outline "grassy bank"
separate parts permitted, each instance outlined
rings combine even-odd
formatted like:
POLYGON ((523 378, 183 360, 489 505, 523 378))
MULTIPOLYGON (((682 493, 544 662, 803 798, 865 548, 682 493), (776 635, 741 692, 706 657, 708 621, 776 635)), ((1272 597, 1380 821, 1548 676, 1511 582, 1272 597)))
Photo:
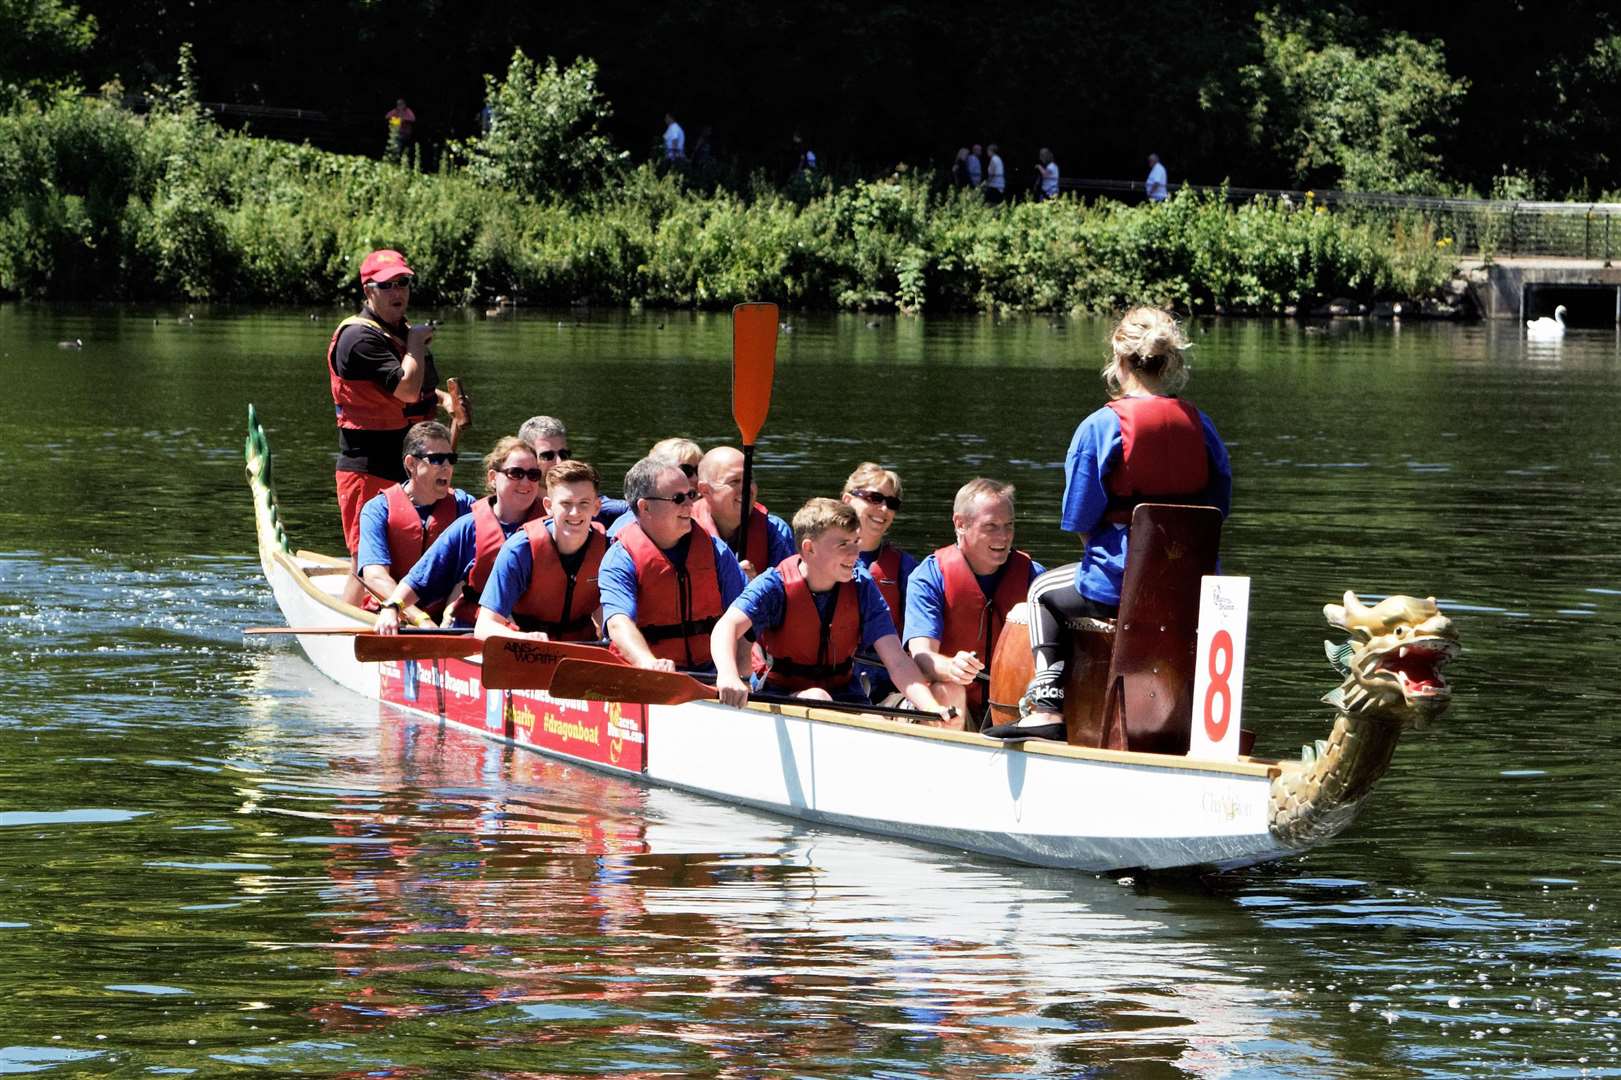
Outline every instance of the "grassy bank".
POLYGON ((97 100, 74 98, 0 115, 0 291, 38 298, 178 298, 260 302, 323 302, 352 298, 359 255, 376 246, 397 246, 411 257, 427 302, 474 303, 505 293, 534 304, 578 301, 716 307, 754 298, 813 308, 961 311, 1000 309, 1100 311, 1147 299, 1187 310, 1274 310, 1340 296, 1364 300, 1429 295, 1453 270, 1449 246, 1420 222, 1374 221, 1260 200, 1239 206, 1186 193, 1159 207, 1072 200, 989 207, 972 194, 941 193, 919 178, 888 179, 789 195, 761 185, 746 195, 696 192, 644 166, 608 189, 567 200, 536 200, 480 182, 470 171, 453 167, 434 173, 221 131, 183 103, 142 118, 97 100))

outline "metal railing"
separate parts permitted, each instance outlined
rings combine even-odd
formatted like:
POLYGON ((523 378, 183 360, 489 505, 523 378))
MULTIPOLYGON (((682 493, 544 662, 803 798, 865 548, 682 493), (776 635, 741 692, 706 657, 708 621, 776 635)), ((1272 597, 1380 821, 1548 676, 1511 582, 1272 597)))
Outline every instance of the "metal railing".
MULTIPOLYGON (((1203 194, 1224 194, 1232 202, 1246 202, 1257 197, 1281 200, 1296 206, 1316 205, 1392 218, 1403 215, 1429 225, 1438 238, 1450 237, 1459 254, 1472 253, 1485 257, 1543 256, 1610 261, 1621 251, 1621 203, 1587 203, 1464 199, 1330 190, 1310 191, 1170 184, 1172 194, 1184 188, 1203 194)), ((1061 179, 1061 189, 1077 193, 1146 199, 1145 185, 1135 180, 1061 179)))

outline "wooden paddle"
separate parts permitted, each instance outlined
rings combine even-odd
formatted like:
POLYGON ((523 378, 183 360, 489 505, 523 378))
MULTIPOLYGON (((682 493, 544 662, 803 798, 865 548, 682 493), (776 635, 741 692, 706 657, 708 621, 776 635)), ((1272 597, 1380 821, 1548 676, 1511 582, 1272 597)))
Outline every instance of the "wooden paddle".
MULTIPOLYGON (((747 303, 734 306, 734 347, 732 381, 733 413, 743 445, 744 465, 741 485, 742 517, 733 545, 739 560, 745 557, 748 528, 753 514, 752 481, 754 445, 768 415, 773 384, 779 313, 777 305, 770 303, 747 303)), ((754 567, 757 574, 766 567, 754 567)))
MULTIPOLYGON (((656 671, 625 665, 610 665, 583 659, 567 659, 557 665, 548 692, 556 698, 628 702, 656 705, 672 705, 705 700, 720 700, 717 689, 685 673, 656 671)), ((884 716, 915 722, 919 720, 938 718, 938 714, 848 702, 831 702, 771 694, 751 693, 749 700, 772 704, 805 706, 819 709, 884 716)))
MULTIPOLYGON (((244 635, 308 635, 315 636, 346 635, 350 636, 369 635, 378 637, 370 626, 338 627, 278 627, 263 626, 244 628, 244 635)), ((471 627, 449 628, 401 626, 398 633, 403 636, 417 635, 440 636, 454 635, 461 636, 471 635, 474 631, 471 627)))
POLYGON ((469 633, 440 634, 420 632, 415 634, 405 633, 394 635, 368 634, 355 635, 354 652, 357 660, 363 662, 377 662, 397 660, 419 660, 479 656, 484 644, 469 633))
POLYGON ((584 643, 541 641, 494 635, 483 643, 481 682, 490 689, 529 689, 550 690, 556 668, 564 661, 591 661, 602 667, 616 668, 623 663, 604 647, 584 643))

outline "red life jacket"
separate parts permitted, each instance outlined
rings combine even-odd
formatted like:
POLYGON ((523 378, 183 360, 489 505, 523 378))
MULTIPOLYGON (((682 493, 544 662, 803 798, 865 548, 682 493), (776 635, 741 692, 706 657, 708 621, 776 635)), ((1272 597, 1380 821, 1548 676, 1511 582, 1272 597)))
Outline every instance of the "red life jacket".
MULTIPOLYGON (((770 565, 769 538, 766 515, 768 510, 761 504, 753 503, 748 517, 745 550, 741 557, 751 563, 756 574, 760 573, 770 565)), ((707 532, 731 546, 730 539, 721 536, 706 499, 700 498, 694 506, 692 517, 707 532)))
POLYGON ((598 577, 600 564, 609 546, 603 527, 594 521, 584 544, 584 555, 573 575, 566 571, 554 538, 543 520, 529 520, 523 527, 529 541, 532 568, 529 586, 513 605, 512 618, 520 630, 543 631, 554 641, 594 641, 599 638, 591 617, 601 604, 598 577))
POLYGON ((838 583, 825 616, 818 609, 804 572, 802 559, 796 554, 776 565, 787 595, 782 622, 777 628, 762 629, 757 636, 773 659, 765 681, 771 689, 794 693, 814 686, 836 693, 849 685, 853 657, 860 643, 861 625, 859 595, 854 581, 838 583))
POLYGON ((355 315, 344 319, 332 335, 327 352, 330 388, 339 428, 387 431, 402 429, 417 421, 434 418, 437 400, 433 385, 425 379, 421 395, 415 403, 402 402, 378 383, 368 379, 351 380, 339 376, 336 367, 336 351, 339 338, 346 327, 359 325, 367 327, 381 337, 395 355, 402 360, 406 354, 406 342, 383 324, 365 315, 355 315))
MULTIPOLYGON (((475 556, 454 613, 457 622, 468 624, 475 623, 482 589, 487 582, 497 556, 506 539, 506 534, 494 509, 494 496, 488 496, 475 503, 472 510, 475 532, 475 556)), ((537 496, 525 521, 532 520, 542 512, 542 501, 537 496)))
POLYGON ((901 627, 904 621, 903 597, 901 591, 901 564, 900 551, 886 541, 882 543, 877 556, 867 567, 885 600, 897 628, 901 627))
MULTIPOLYGON (((403 485, 396 484, 385 491, 388 511, 387 530, 390 558, 390 573, 396 582, 402 581, 436 538, 461 515, 454 495, 447 495, 435 502, 425 525, 416 506, 404 490, 403 485)), ((426 606, 424 610, 435 617, 443 607, 442 602, 426 606)))
POLYGON ((1110 497, 1104 520, 1117 524, 1128 524, 1134 507, 1143 502, 1183 503, 1205 489, 1209 475, 1208 453, 1199 412, 1190 404, 1172 396, 1124 397, 1108 403, 1119 419, 1122 438, 1121 460, 1109 473, 1104 482, 1110 497))
MULTIPOLYGON (((944 585, 944 625, 939 652, 948 658, 963 650, 974 651, 989 668, 994 647, 1001 633, 1008 611, 1027 597, 1033 564, 1025 552, 1014 550, 1004 565, 993 596, 986 597, 974 573, 957 545, 950 545, 934 552, 944 585)), ((966 688, 969 705, 976 710, 983 704, 985 684, 977 680, 966 688)))
POLYGON ((629 552, 637 572, 637 626, 653 655, 688 668, 706 667, 711 663, 710 632, 726 608, 720 590, 714 550, 709 532, 695 526, 690 530, 685 564, 677 569, 637 524, 630 525, 619 534, 618 541, 629 552))

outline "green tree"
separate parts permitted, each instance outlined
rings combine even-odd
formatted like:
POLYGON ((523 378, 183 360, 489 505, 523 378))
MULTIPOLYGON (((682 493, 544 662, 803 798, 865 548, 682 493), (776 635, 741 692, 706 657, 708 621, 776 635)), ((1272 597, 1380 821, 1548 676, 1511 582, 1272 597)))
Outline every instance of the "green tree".
POLYGON ((1467 81, 1449 76, 1442 45, 1419 41, 1403 33, 1378 34, 1364 48, 1352 43, 1358 35, 1331 18, 1314 22, 1274 12, 1257 14, 1262 59, 1239 70, 1239 83, 1250 100, 1249 137, 1253 146, 1278 156, 1298 184, 1376 191, 1439 192, 1446 186, 1436 138, 1451 128, 1468 89, 1467 81))
POLYGON ((74 84, 77 69, 94 40, 96 25, 93 17, 81 14, 73 4, 55 0, 0 0, 0 78, 0 110, 9 110, 25 99, 39 100, 74 84))
POLYGON ((474 174, 487 185, 515 190, 536 198, 598 186, 619 169, 627 154, 617 150, 600 126, 612 117, 612 107, 597 86, 597 64, 589 58, 577 58, 572 65, 560 69, 554 57, 539 65, 515 49, 504 80, 485 75, 489 130, 481 137, 468 141, 464 150, 474 174))

